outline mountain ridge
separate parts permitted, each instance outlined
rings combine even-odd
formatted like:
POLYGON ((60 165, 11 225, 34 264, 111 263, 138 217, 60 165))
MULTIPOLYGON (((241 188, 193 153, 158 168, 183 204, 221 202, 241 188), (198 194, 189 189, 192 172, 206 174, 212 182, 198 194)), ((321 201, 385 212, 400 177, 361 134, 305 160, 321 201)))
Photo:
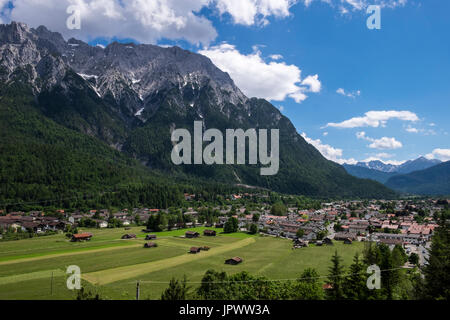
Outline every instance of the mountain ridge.
MULTIPOLYGON (((152 169, 162 170, 171 176, 179 174, 202 178, 225 183, 243 183, 286 193, 326 197, 391 197, 395 195, 391 190, 375 182, 355 178, 347 174, 343 167, 326 159, 300 136, 292 123, 271 104, 263 99, 246 97, 235 85, 229 75, 217 68, 209 58, 176 47, 166 48, 150 45, 112 43, 105 48, 94 47, 75 39, 64 40, 61 35, 51 32, 42 26, 34 29, 20 23, 14 22, 8 25, 0 25, 0 78, 2 82, 2 95, 12 86, 20 84, 26 87, 35 101, 34 106, 46 118, 67 128, 97 139, 152 169), (170 160, 171 143, 170 138, 172 128, 185 128, 191 131, 194 121, 202 121, 205 128, 215 128, 222 130, 229 128, 249 128, 280 129, 280 171, 275 177, 260 177, 258 165, 174 166, 170 160)), ((14 94, 9 99, 18 99, 14 94)))

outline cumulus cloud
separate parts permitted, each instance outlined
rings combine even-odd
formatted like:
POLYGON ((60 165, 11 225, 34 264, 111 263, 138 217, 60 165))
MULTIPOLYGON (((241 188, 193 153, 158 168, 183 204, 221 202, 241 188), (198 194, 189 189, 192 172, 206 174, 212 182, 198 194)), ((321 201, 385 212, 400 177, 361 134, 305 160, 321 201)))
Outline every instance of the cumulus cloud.
POLYGON ((283 58, 283 56, 279 54, 275 54, 268 56, 273 60, 279 60, 283 58))
POLYGON ((425 156, 426 158, 431 159, 438 159, 442 161, 450 161, 450 149, 444 149, 438 148, 436 149, 435 149, 430 153, 425 156))
POLYGON ((301 80, 301 70, 295 65, 288 65, 284 62, 273 61, 265 62, 258 50, 246 55, 239 52, 234 45, 223 43, 222 44, 208 48, 199 51, 199 53, 209 57, 217 67, 229 74, 236 84, 247 96, 264 98, 268 100, 281 101, 288 97, 292 98, 298 103, 304 101, 307 97, 306 93, 311 92, 316 93, 321 91, 321 84, 318 79, 318 75, 311 75, 301 80))
POLYGON ((335 91, 339 94, 348 97, 353 98, 357 98, 355 97, 360 96, 361 92, 360 90, 350 92, 346 92, 343 88, 339 88, 335 91))
POLYGON ((407 132, 414 133, 418 133, 419 131, 418 129, 410 126, 409 126, 405 129, 407 132))
POLYGON ((379 139, 375 139, 367 136, 365 132, 357 132, 356 135, 358 139, 362 139, 371 142, 371 144, 369 144, 369 148, 376 149, 395 149, 402 148, 402 145, 403 146, 401 142, 396 140, 395 138, 383 137, 379 139))
POLYGON ((229 14, 232 18, 233 22, 237 24, 248 25, 260 24, 265 25, 268 23, 267 17, 272 16, 283 18, 290 16, 289 8, 297 2, 296 0, 215 0, 217 8, 221 14, 229 14))
POLYGON ((394 119, 405 121, 415 122, 419 120, 419 117, 414 113, 410 111, 399 111, 391 110, 389 111, 370 111, 365 113, 363 117, 355 117, 344 121, 339 123, 328 123, 325 127, 347 128, 366 127, 377 127, 381 126, 384 127, 389 120, 394 119))
POLYGON ((192 43, 209 43, 216 38, 217 32, 210 21, 197 13, 204 7, 209 4, 211 0, 154 0, 150 1, 142 0, 123 1, 117 0, 12 0, 14 7, 10 15, 12 20, 24 22, 33 27, 44 25, 50 29, 62 33, 66 38, 73 37, 88 40, 98 37, 107 37, 132 38, 140 42, 155 43, 161 38, 176 39, 183 39, 192 43), (76 5, 80 13, 81 23, 81 30, 69 30, 66 26, 66 21, 69 16, 66 12, 69 5, 76 5))
POLYGON ((311 3, 316 2, 328 3, 331 6, 339 9, 342 14, 346 14, 352 12, 359 12, 366 9, 370 5, 378 5, 382 8, 390 8, 392 9, 405 6, 408 0, 303 0, 304 5, 308 7, 311 3))
POLYGON ((350 164, 354 164, 357 162, 354 158, 348 159, 343 159, 342 157, 343 153, 343 149, 335 148, 327 144, 321 143, 323 142, 319 139, 314 140, 308 137, 307 137, 306 133, 302 133, 301 135, 308 143, 312 145, 327 159, 336 162, 340 164, 346 163, 350 164))
MULTIPOLYGON (((140 42, 153 43, 162 38, 176 40, 183 39, 194 44, 208 44, 216 38, 217 32, 208 18, 199 13, 204 8, 211 8, 221 15, 229 15, 234 23, 248 26, 253 25, 267 25, 269 17, 285 18, 290 15, 290 7, 295 4, 297 0, 157 0, 45 0, 11 0, 14 7, 8 15, 8 19, 24 22, 33 27, 44 25, 53 30, 61 33, 66 37, 75 37, 86 40, 98 37, 105 37, 132 38, 140 42), (81 13, 82 30, 69 30, 66 26, 66 20, 69 15, 65 12, 70 5, 76 5, 81 13)), ((8 1, 0 0, 0 6, 5 5, 8 1)))

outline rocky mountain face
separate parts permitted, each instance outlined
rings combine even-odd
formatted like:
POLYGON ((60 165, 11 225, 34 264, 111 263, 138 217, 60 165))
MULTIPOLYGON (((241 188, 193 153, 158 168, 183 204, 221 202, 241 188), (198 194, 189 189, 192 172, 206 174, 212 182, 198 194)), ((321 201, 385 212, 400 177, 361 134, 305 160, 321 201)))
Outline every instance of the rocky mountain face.
MULTIPOLYGON (((2 98, 19 101, 17 90, 9 90, 20 86, 20 97, 28 96, 39 114, 57 124, 99 140, 129 157, 138 160, 149 168, 155 168, 174 175, 184 175, 200 177, 220 182, 255 185, 283 192, 327 197, 332 196, 389 197, 393 195, 390 190, 380 184, 355 178, 347 174, 343 167, 326 159, 300 136, 290 121, 280 113, 278 109, 263 99, 247 98, 236 86, 228 74, 220 70, 206 57, 176 47, 166 48, 150 45, 112 43, 105 48, 92 46, 75 39, 65 40, 60 34, 49 31, 44 26, 34 29, 20 23, 13 22, 8 25, 0 25, 0 103, 2 98), (224 165, 174 166, 170 160, 171 144, 170 137, 173 128, 192 128, 195 120, 203 122, 204 128, 216 128, 223 131, 227 128, 246 128, 280 129, 280 171, 276 176, 260 177, 258 165, 224 165)), ((13 128, 16 123, 7 123, 13 128)))

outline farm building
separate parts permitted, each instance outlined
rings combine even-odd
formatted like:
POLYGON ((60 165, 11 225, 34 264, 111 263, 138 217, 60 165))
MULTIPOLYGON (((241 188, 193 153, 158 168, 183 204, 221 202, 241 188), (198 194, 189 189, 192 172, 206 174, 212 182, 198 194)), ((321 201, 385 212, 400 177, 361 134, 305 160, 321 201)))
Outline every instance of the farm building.
POLYGON ((153 240, 157 239, 157 236, 153 234, 150 234, 146 236, 145 239, 146 240, 153 240))
POLYGON ((210 250, 210 247, 206 246, 204 246, 200 248, 201 250, 206 251, 210 250))
POLYGON ((238 257, 235 257, 225 260, 225 264, 236 265, 242 262, 243 260, 242 258, 238 257))
POLYGON ((353 239, 348 238, 344 239, 344 244, 352 244, 352 240, 353 239))
POLYGON ((136 235, 134 234, 126 234, 122 236, 121 239, 132 239, 136 238, 136 235))
POLYGON ((191 247, 189 252, 195 254, 201 251, 201 248, 197 247, 191 247))
POLYGON ((77 234, 73 234, 72 237, 71 241, 75 242, 78 241, 87 241, 91 239, 93 235, 90 233, 81 233, 77 234))
POLYGON ((216 231, 214 230, 213 230, 208 229, 204 230, 203 234, 205 235, 203 236, 216 236, 216 231))
POLYGON ((293 248, 295 249, 304 247, 308 247, 309 241, 307 241, 300 239, 296 239, 294 240, 293 241, 293 248))
POLYGON ((159 246, 156 244, 158 243, 151 242, 146 243, 144 244, 144 248, 151 248, 159 246))
POLYGON ((185 236, 187 238, 195 238, 199 237, 200 234, 198 232, 192 231, 186 231, 185 236))

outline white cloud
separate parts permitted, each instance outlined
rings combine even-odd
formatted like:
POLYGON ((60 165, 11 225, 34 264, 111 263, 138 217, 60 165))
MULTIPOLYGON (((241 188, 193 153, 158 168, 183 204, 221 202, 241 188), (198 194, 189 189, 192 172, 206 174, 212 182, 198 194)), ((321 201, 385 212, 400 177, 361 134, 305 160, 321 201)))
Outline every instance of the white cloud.
POLYGON ((279 60, 283 58, 283 56, 279 54, 275 54, 268 56, 273 60, 279 60))
MULTIPOLYGON (((370 5, 378 5, 382 8, 391 8, 391 9, 404 6, 408 0, 320 0, 320 2, 328 3, 331 7, 337 7, 342 14, 346 14, 351 11, 355 12, 359 12, 366 9, 370 5)), ((303 0, 304 5, 308 7, 312 2, 319 2, 319 0, 303 0)))
POLYGON ((296 0, 216 0, 216 5, 220 13, 223 14, 227 13, 230 14, 235 24, 249 25, 260 24, 264 25, 268 23, 267 17, 272 16, 283 18, 290 16, 289 8, 296 3, 296 0))
POLYGON ((382 158, 390 158, 394 156, 392 154, 384 153, 379 153, 375 155, 377 156, 375 157, 382 158))
POLYGON ((323 136, 328 136, 328 132, 323 132, 323 136))
POLYGON ((444 149, 439 148, 435 149, 430 153, 425 156, 426 158, 431 159, 438 159, 445 162, 446 161, 450 161, 450 149, 444 149))
POLYGON ((405 129, 407 132, 414 133, 419 133, 419 130, 416 128, 409 126, 405 129))
POLYGON ((301 135, 308 143, 312 145, 327 159, 336 162, 340 164, 346 163, 350 164, 354 164, 357 162, 354 158, 348 159, 343 159, 342 157, 343 153, 343 149, 335 148, 329 145, 325 144, 324 145, 320 139, 315 140, 308 137, 307 137, 306 133, 302 133, 301 135))
POLYGON ((339 123, 328 123, 325 127, 347 128, 366 127, 374 127, 385 126, 387 121, 393 119, 398 119, 398 120, 415 122, 419 120, 418 116, 414 113, 409 111, 399 111, 391 110, 389 111, 372 111, 366 112, 363 117, 355 117, 344 121, 339 123))
MULTIPOLYGON (((11 0, 14 5, 12 12, 3 9, 0 14, 0 19, 5 22, 11 19, 26 23, 33 27, 44 25, 52 30, 62 33, 66 38, 75 37, 84 40, 88 40, 98 37, 105 37, 132 38, 140 42, 155 43, 160 39, 165 38, 175 40, 183 39, 194 44, 208 44, 216 38, 217 33, 210 20, 199 12, 204 8, 210 8, 220 16, 229 15, 234 24, 249 26, 257 25, 262 26, 269 24, 269 17, 281 19, 291 16, 290 8, 299 2, 308 7, 311 3, 319 0, 126 0, 11 0), (78 31, 67 30, 65 22, 68 16, 66 10, 69 5, 78 5, 81 11, 82 29, 78 31)), ((362 11, 370 4, 378 4, 383 7, 395 8, 406 4, 408 0, 320 0, 338 9, 341 13, 347 13, 351 11, 362 11)), ((0 0, 0 9, 9 1, 0 0)))
POLYGON ((262 59, 260 51, 255 51, 247 55, 240 53, 235 46, 223 42, 222 44, 208 48, 199 51, 199 53, 209 57, 217 67, 229 74, 236 84, 247 96, 264 98, 270 100, 281 101, 288 97, 293 98, 298 104, 307 98, 306 92, 319 92, 321 88, 321 84, 318 79, 318 75, 308 76, 302 80, 301 77, 301 71, 296 65, 288 65, 284 62, 279 62, 271 61, 267 63, 262 59))
POLYGON ((346 92, 343 88, 339 88, 335 91, 339 94, 348 97, 353 98, 357 98, 355 97, 360 96, 361 92, 360 90, 350 92, 346 92))
MULTIPOLYGON (((199 13, 204 8, 213 8, 219 15, 229 14, 235 24, 250 25, 267 25, 269 17, 285 18, 290 15, 290 7, 295 4, 298 0, 129 0, 125 1, 121 0, 12 0, 14 7, 10 15, 8 12, 8 19, 24 22, 33 27, 44 25, 50 29, 62 33, 66 38, 75 37, 86 40, 98 37, 107 37, 132 38, 140 42, 155 43, 162 38, 176 40, 183 39, 194 44, 208 44, 216 38, 217 33, 210 20, 199 13), (69 5, 78 5, 81 15, 81 30, 69 30, 66 26, 66 20, 69 15, 65 12, 69 5)), ((0 6, 5 4, 7 0, 0 0, 0 6)))
POLYGON ((210 0, 154 0, 150 1, 144 0, 134 0, 130 1, 112 0, 13 0, 14 8, 11 13, 11 19, 27 23, 33 27, 44 25, 53 31, 58 31, 66 37, 74 37, 87 40, 99 37, 107 37, 132 38, 140 42, 153 43, 162 38, 175 39, 184 39, 192 43, 209 43, 216 38, 217 33, 211 22, 204 17, 197 14, 203 7, 209 5, 210 0), (81 30, 69 30, 66 26, 66 21, 69 16, 66 11, 69 5, 77 5, 80 11, 81 23, 81 30))
POLYGON ((356 135, 358 139, 362 139, 373 143, 369 144, 369 148, 376 149, 395 149, 402 148, 403 146, 401 142, 396 140, 395 138, 383 137, 379 139, 375 139, 367 136, 365 132, 357 132, 356 135))

